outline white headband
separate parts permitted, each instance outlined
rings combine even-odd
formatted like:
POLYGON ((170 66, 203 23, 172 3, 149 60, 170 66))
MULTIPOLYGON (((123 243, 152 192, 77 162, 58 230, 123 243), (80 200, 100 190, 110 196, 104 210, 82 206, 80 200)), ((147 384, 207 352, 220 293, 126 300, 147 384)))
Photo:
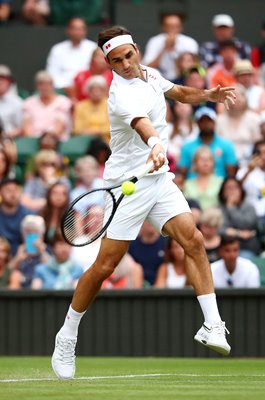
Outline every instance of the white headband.
POLYGON ((122 45, 125 44, 130 44, 134 45, 134 42, 131 35, 127 34, 125 35, 120 35, 113 38, 106 42, 103 46, 103 48, 102 48, 105 55, 106 56, 107 56, 109 52, 117 47, 122 45))

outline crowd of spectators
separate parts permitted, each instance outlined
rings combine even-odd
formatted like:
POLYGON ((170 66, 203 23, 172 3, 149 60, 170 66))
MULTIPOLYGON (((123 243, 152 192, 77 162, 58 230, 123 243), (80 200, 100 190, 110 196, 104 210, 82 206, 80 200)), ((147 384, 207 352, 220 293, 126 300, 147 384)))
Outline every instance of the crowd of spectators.
MULTIPOLYGON (((27 288, 38 289, 73 289, 82 273, 93 264, 100 246, 100 239, 84 248, 72 248, 63 239, 60 232, 60 221, 71 200, 89 190, 102 187, 104 164, 109 155, 110 126, 107 113, 107 99, 112 76, 102 52, 93 41, 87 38, 87 19, 79 17, 79 12, 68 22, 66 40, 53 46, 48 55, 46 65, 33 76, 36 90, 25 99, 20 96, 19 87, 8 65, 0 64, 0 287, 15 289, 27 288), (84 136, 91 138, 80 157, 73 160, 60 151, 62 145, 73 138, 84 136), (38 151, 30 155, 24 164, 19 162, 19 142, 21 138, 35 139, 38 143, 38 151)), ((167 117, 169 140, 168 157, 171 172, 175 173, 174 181, 184 193, 204 240, 207 255, 212 268, 215 287, 260 287, 262 264, 265 266, 265 41, 255 48, 236 37, 233 17, 221 13, 212 17, 213 41, 201 43, 183 33, 183 21, 180 15, 170 13, 161 15, 161 32, 148 40, 142 54, 142 63, 159 70, 163 76, 175 83, 205 89, 228 85, 235 86, 237 101, 228 111, 220 104, 205 103, 190 105, 169 101, 167 117)), ((112 276, 104 282, 103 288, 181 288, 189 286, 185 273, 184 252, 179 244, 163 236, 146 220, 137 238, 131 245, 112 276)), ((47 0, 26 0, 21 13, 27 22, 35 25, 47 25, 55 3, 47 0)), ((93 204, 86 204, 101 222, 103 218, 104 199, 96 195, 93 204)), ((11 14, 10 1, 0 1, 0 21, 8 20, 11 14)), ((261 26, 264 40, 265 24, 261 26)))

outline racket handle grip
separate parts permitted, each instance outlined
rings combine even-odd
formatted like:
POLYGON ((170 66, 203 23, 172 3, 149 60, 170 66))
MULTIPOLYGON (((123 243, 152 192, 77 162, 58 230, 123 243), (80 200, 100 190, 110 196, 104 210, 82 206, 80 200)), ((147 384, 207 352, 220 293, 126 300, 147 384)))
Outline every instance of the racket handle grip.
POLYGON ((141 179, 144 176, 150 172, 150 171, 154 166, 154 165, 153 161, 149 161, 148 163, 143 166, 143 167, 136 176, 137 180, 141 179))

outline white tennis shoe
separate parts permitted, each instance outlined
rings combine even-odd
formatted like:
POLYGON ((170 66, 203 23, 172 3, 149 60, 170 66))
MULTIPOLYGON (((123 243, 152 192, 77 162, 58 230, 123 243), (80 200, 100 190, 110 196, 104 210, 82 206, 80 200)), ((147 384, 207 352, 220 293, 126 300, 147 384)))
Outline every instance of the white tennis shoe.
POLYGON ((221 322, 211 325, 205 322, 194 337, 195 340, 207 347, 221 354, 227 356, 230 352, 231 348, 226 339, 226 333, 229 334, 228 330, 225 326, 225 322, 221 321, 221 322))
POLYGON ((75 348, 77 340, 64 337, 59 331, 56 336, 55 343, 55 347, 51 362, 52 363, 52 367, 55 373, 59 379, 72 379, 75 374, 75 348))

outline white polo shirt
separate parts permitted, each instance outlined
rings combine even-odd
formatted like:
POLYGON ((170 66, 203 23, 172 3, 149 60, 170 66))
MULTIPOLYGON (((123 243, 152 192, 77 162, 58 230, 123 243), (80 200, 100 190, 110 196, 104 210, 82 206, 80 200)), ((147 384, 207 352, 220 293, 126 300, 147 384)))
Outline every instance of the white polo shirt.
POLYGON ((54 45, 51 49, 48 56, 47 61, 46 69, 51 75, 53 79, 55 88, 63 88, 71 86, 73 83, 73 81, 78 72, 85 70, 89 68, 92 55, 93 51, 97 48, 97 44, 89 39, 83 39, 78 47, 73 47, 72 42, 68 40, 62 42, 54 45))
MULTIPOLYGON (((176 59, 184 52, 189 52, 193 54, 198 54, 199 48, 198 43, 192 38, 186 35, 182 34, 178 34, 176 38, 174 49, 170 51, 165 51, 162 56, 158 68, 162 75, 166 78, 172 80, 176 79, 178 75, 176 64, 176 59)), ((143 58, 143 63, 148 65, 154 60, 156 59, 159 54, 165 46, 167 36, 165 33, 161 33, 149 39, 146 46, 145 52, 143 58)))
POLYGON ((216 288, 255 288, 260 287, 260 277, 258 267, 254 263, 249 260, 242 257, 238 257, 236 263, 236 267, 233 273, 229 274, 227 270, 223 258, 211 264, 214 286, 216 288))
MULTIPOLYGON (((104 179, 108 180, 117 179, 127 179, 135 169, 139 168, 145 164, 151 150, 144 142, 136 131, 131 126, 131 122, 138 117, 144 117, 149 118, 153 126, 156 130, 166 152, 168 144, 168 133, 166 119, 166 106, 164 93, 173 87, 173 83, 163 78, 157 70, 143 66, 146 77, 146 81, 136 78, 128 80, 113 72, 113 78, 109 93, 108 106, 109 117, 111 129, 110 136, 111 134, 110 147, 112 153, 105 166, 104 179)), ((167 171, 169 167, 165 166, 159 169, 159 173, 167 171)))

